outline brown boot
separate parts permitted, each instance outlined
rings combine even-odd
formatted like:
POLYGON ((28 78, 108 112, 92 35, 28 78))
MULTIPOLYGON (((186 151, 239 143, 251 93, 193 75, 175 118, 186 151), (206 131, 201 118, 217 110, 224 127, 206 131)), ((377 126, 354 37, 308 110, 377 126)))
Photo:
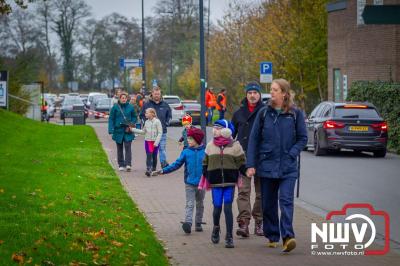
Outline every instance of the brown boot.
POLYGON ((249 226, 249 221, 245 220, 246 221, 239 221, 239 227, 236 232, 236 235, 239 236, 245 237, 249 237, 249 231, 248 224, 249 226))
POLYGON ((262 221, 255 221, 255 223, 254 234, 258 236, 264 236, 263 228, 263 224, 262 221))

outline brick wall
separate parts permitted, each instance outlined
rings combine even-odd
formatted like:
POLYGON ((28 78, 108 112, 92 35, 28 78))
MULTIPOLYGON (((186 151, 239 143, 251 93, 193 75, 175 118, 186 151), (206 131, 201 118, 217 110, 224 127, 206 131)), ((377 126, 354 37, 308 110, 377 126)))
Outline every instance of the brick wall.
MULTIPOLYGON (((390 80, 391 76, 394 81, 400 81, 400 25, 357 25, 357 0, 348 0, 346 9, 335 11, 328 13, 328 96, 330 100, 334 100, 333 81, 333 69, 340 69, 342 75, 347 75, 349 89, 352 82, 358 80, 390 80)), ((383 4, 400 4, 400 0, 385 0, 383 4)), ((369 0, 366 4, 372 4, 373 0, 369 0)), ((342 80, 341 81, 341 89, 343 89, 342 80)))

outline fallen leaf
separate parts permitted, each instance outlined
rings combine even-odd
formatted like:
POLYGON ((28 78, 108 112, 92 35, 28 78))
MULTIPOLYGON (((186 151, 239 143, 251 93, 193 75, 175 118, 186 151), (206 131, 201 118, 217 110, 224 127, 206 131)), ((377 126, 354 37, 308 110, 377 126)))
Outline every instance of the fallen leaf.
POLYGON ((142 252, 142 251, 138 252, 140 253, 140 256, 144 257, 148 256, 148 255, 142 252))
POLYGON ((0 245, 1 245, 5 242, 3 240, 0 240, 0 245))
POLYGON ((13 194, 12 199, 15 199, 16 197, 16 195, 14 195, 13 194))
POLYGON ((42 263, 42 265, 55 266, 55 265, 52 261, 48 260, 43 260, 42 263))
POLYGON ((89 214, 85 212, 81 211, 72 211, 72 215, 73 214, 76 216, 81 217, 85 217, 89 216, 89 214))
POLYGON ((24 253, 13 253, 12 256, 12 260, 21 264, 25 263, 24 262, 24 261, 26 254, 24 253))
POLYGON ((100 237, 105 235, 105 229, 102 229, 98 232, 90 232, 89 235, 90 235, 94 238, 96 239, 100 237))
POLYGON ((86 250, 89 251, 97 251, 99 250, 99 246, 98 248, 92 241, 87 241, 86 244, 86 250))
POLYGON ((73 261, 74 262, 70 262, 69 265, 70 266, 75 266, 88 265, 86 263, 73 261))
POLYGON ((0 193, 4 193, 4 189, 2 187, 0 190, 0 193))
POLYGON ((123 246, 123 243, 113 240, 112 242, 111 240, 111 244, 112 244, 117 247, 119 247, 123 246))

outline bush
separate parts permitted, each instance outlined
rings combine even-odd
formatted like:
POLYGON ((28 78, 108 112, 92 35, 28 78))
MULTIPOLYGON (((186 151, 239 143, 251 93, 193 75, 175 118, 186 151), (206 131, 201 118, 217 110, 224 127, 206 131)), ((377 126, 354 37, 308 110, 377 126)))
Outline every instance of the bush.
POLYGON ((348 97, 348 100, 353 101, 367 101, 373 103, 383 117, 388 122, 389 130, 389 136, 388 147, 400 154, 400 83, 396 83, 377 81, 372 82, 368 81, 355 81, 351 86, 348 97))

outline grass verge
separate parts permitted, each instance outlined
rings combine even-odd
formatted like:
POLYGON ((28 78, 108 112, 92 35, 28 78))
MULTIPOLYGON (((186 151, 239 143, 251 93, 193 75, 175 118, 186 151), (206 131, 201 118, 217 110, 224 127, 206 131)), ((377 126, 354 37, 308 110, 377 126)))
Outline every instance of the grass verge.
POLYGON ((154 233, 142 214, 123 189, 118 178, 108 162, 105 154, 92 128, 85 126, 69 126, 65 127, 32 121, 0 109, 0 256, 0 265, 9 265, 14 263, 40 265, 169 265, 161 245, 157 240, 154 233))

